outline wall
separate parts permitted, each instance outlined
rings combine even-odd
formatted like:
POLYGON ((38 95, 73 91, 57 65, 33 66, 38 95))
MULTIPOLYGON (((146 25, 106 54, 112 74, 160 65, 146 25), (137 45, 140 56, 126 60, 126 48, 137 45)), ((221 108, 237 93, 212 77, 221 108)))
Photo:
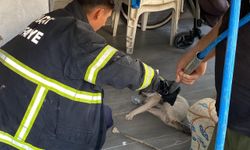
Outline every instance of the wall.
MULTIPOLYGON (((0 47, 15 36, 16 35, 22 32, 25 28, 27 26, 33 21, 38 18, 43 14, 56 9, 62 8, 68 4, 68 3, 73 0, 0 0, 0 47)), ((107 24, 108 25, 112 24, 111 23, 110 19, 107 24)))
POLYGON ((49 10, 49 0, 0 0, 0 46, 1 46, 16 35, 22 32, 29 23, 42 16, 41 15, 48 12, 49 10))
POLYGON ((51 5, 52 10, 54 10, 65 7, 68 3, 72 1, 73 0, 51 0, 52 2, 52 7, 51 5))

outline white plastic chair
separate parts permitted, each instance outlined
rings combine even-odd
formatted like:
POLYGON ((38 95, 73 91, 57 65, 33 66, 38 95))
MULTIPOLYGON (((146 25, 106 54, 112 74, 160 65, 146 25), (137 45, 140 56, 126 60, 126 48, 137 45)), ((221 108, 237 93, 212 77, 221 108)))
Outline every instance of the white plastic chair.
POLYGON ((139 9, 135 9, 131 7, 131 0, 115 0, 115 9, 112 20, 113 20, 112 27, 113 25, 113 36, 116 36, 118 24, 119 24, 119 20, 121 7, 121 4, 124 3, 128 5, 128 15, 127 28, 126 47, 126 51, 128 54, 132 54, 133 52, 135 40, 137 25, 139 17, 142 14, 146 14, 143 16, 142 23, 142 30, 145 31, 145 27, 147 22, 148 13, 151 12, 155 12, 170 9, 172 9, 172 20, 170 38, 170 45, 172 45, 177 31, 178 26, 178 22, 180 13, 183 6, 183 0, 141 0, 139 9))

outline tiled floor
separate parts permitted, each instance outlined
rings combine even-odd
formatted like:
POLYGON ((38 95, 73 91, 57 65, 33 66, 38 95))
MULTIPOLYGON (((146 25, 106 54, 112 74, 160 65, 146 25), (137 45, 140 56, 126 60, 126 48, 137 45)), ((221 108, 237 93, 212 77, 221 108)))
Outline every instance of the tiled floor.
MULTIPOLYGON (((190 145, 190 137, 164 124, 157 118, 148 113, 144 113, 137 116, 131 121, 125 121, 125 114, 137 106, 131 103, 131 96, 137 95, 136 93, 127 89, 119 90, 109 87, 105 87, 105 103, 111 107, 113 111, 114 123, 117 128, 122 132, 137 138, 146 142, 161 150, 188 150, 190 145)), ((134 53, 132 57, 141 59, 148 64, 160 70, 160 73, 163 77, 174 80, 175 78, 175 67, 178 60, 187 50, 177 49, 168 45, 169 38, 169 24, 157 30, 151 30, 144 32, 138 30, 137 33, 135 48, 134 53)), ((216 94, 214 88, 214 61, 212 60, 209 65, 207 72, 196 84, 189 86, 181 85, 182 89, 180 94, 186 98, 189 101, 190 105, 202 98, 209 97, 214 98, 216 94)), ((131 140, 119 134, 112 134, 109 130, 106 142, 103 148, 105 150, 150 150, 152 148, 131 140)), ((106 27, 102 30, 99 33, 105 37, 109 43, 120 50, 125 51, 125 34, 126 26, 120 26, 117 37, 113 38, 111 35, 111 31, 110 27, 106 27)), ((192 16, 186 11, 181 17, 179 28, 179 32, 188 31, 192 28, 192 16)), ((205 26, 201 28, 204 34, 210 29, 205 26)))

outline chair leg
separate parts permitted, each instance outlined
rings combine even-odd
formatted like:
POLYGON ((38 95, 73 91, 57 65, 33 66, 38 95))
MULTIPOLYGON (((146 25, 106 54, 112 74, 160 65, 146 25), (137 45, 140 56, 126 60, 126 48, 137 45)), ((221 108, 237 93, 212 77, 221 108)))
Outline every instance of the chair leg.
POLYGON ((113 37, 115 37, 116 36, 119 23, 120 16, 121 2, 119 2, 115 5, 115 9, 112 15, 112 21, 113 33, 113 37))
POLYGON ((185 12, 184 11, 184 0, 181 0, 181 13, 185 12))
POLYGON ((188 0, 189 4, 191 8, 192 14, 195 18, 196 15, 196 8, 194 3, 193 0, 188 0))
POLYGON ((139 18, 139 13, 138 9, 133 9, 131 8, 129 12, 128 18, 127 29, 126 47, 127 48, 126 52, 129 54, 132 54, 133 52, 135 40, 136 33, 138 20, 139 18))
POLYGON ((113 11, 111 17, 111 27, 113 30, 114 26, 115 15, 115 11, 113 11))
POLYGON ((176 4, 176 6, 174 10, 173 9, 172 18, 171 27, 170 40, 170 44, 172 47, 174 39, 177 32, 178 26, 179 17, 180 13, 180 7, 177 5, 179 5, 177 1, 176 4))
POLYGON ((149 13, 147 12, 146 12, 142 14, 142 18, 140 19, 142 19, 141 28, 142 31, 146 31, 147 22, 148 22, 149 13))

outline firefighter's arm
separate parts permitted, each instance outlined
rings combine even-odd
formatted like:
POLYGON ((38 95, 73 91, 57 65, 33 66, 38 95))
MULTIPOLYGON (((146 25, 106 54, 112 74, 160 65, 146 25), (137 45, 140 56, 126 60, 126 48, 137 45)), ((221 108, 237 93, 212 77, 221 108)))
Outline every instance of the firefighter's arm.
POLYGON ((161 94, 163 99, 164 100, 172 105, 174 104, 176 97, 180 90, 179 86, 176 86, 174 81, 172 81, 166 80, 159 76, 153 68, 148 65, 137 59, 134 59, 127 55, 119 51, 116 52, 116 53, 105 66, 97 75, 96 84, 99 85, 107 84, 120 89, 124 88, 128 88, 132 90, 141 91, 146 91, 155 92, 155 91, 161 94), (171 93, 169 92, 172 86, 175 86, 175 90, 171 90, 171 93))

